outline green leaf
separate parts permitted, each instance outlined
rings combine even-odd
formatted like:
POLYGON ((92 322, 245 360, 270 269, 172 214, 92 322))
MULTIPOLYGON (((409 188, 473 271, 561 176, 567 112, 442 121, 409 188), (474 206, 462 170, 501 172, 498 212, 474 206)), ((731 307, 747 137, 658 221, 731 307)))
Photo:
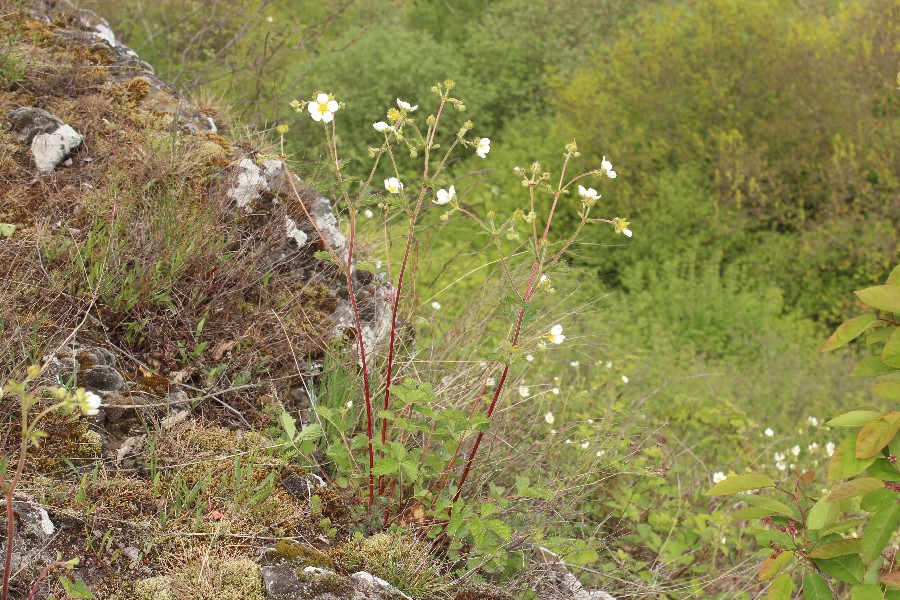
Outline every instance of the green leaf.
POLYGON ((858 538, 847 538, 827 543, 813 549, 809 554, 810 557, 816 559, 828 559, 851 554, 860 554, 863 542, 858 538))
POLYGON ((404 477, 409 480, 414 481, 418 479, 419 474, 418 463, 414 461, 410 460, 405 460, 400 463, 400 467, 402 471, 404 477))
MULTIPOLYGON (((497 519, 491 519, 487 521, 487 527, 496 534, 499 538, 505 542, 508 542, 512 536, 512 528, 501 520, 497 519)), ((566 556, 567 562, 571 562, 568 556, 566 556)), ((596 560, 596 552, 594 552, 595 557, 591 560, 596 560)), ((585 563, 572 563, 575 564, 587 564, 585 563)), ((590 560, 586 562, 591 562, 590 560)))
POLYGON ((737 510, 730 515, 733 520, 738 521, 747 521, 755 519, 759 519, 770 515, 771 514, 769 510, 761 507, 751 506, 752 507, 747 507, 737 510))
POLYGON ((775 578, 768 590, 768 600, 790 600, 793 589, 793 583, 791 575, 788 573, 784 573, 775 578))
POLYGON ((863 477, 848 481, 842 484, 828 495, 828 502, 838 502, 842 500, 866 494, 873 491, 884 488, 884 483, 879 479, 868 477, 863 477))
POLYGON ((888 380, 875 384, 868 389, 876 395, 893 401, 900 401, 900 381, 896 380, 888 380))
POLYGON ((878 411, 863 409, 858 409, 840 415, 828 421, 826 425, 830 427, 838 427, 855 428, 860 427, 875 419, 882 414, 878 411))
POLYGON ((900 328, 895 328, 893 333, 888 340, 882 351, 881 358, 882 362, 891 367, 900 368, 900 328))
POLYGON ((886 281, 886 285, 900 286, 900 265, 896 265, 886 281))
POLYGON ((866 344, 870 346, 885 341, 892 335, 894 328, 893 326, 887 326, 875 330, 866 336, 866 344))
POLYGON ((862 552, 867 561, 871 561, 880 555, 900 524, 900 504, 895 503, 878 511, 871 517, 862 537, 862 552))
POLYGON ((900 371, 900 369, 885 364, 880 356, 872 356, 865 359, 849 374, 854 377, 871 377, 884 375, 900 371))
POLYGON ((806 525, 808 530, 818 530, 834 522, 840 514, 840 507, 836 504, 829 502, 827 496, 819 499, 808 512, 806 525))
POLYGON ((884 594, 880 586, 876 584, 863 584, 852 587, 851 590, 850 600, 884 600, 884 594))
POLYGON ((870 512, 875 512, 896 501, 896 492, 886 489, 880 489, 865 495, 861 500, 860 507, 863 511, 870 512))
POLYGON ((872 286, 855 292, 858 297, 867 305, 878 310, 895 313, 900 313, 900 287, 893 285, 872 286))
POLYGON ((813 571, 807 571, 804 576, 803 581, 803 596, 804 600, 833 600, 833 596, 830 590, 828 583, 817 573, 813 571))
POLYGON ((775 487, 774 481, 766 475, 762 474, 743 474, 729 477, 715 485, 704 494, 708 496, 725 496, 756 489, 775 487))
POLYGON ((900 429, 900 411, 890 411, 862 427, 857 437, 855 456, 859 459, 866 459, 876 457, 880 452, 894 437, 900 429))
POLYGON ((399 461, 396 458, 386 457, 379 460, 375 465, 371 472, 374 475, 390 475, 398 472, 400 465, 399 461))
POLYGON ((8 223, 0 223, 0 237, 10 237, 15 234, 16 229, 16 225, 8 223))
POLYGON ((67 595, 72 598, 93 600, 95 597, 84 582, 80 580, 73 581, 62 575, 59 580, 67 595))
POLYGON ((287 412, 286 411, 279 414, 279 421, 288 438, 293 440, 296 433, 296 419, 287 412))
POLYGON ((794 513, 790 506, 771 498, 761 496, 746 494, 739 494, 736 498, 749 504, 767 509, 769 515, 776 514, 783 515, 794 518, 794 513))
POLYGON ((828 468, 828 479, 833 480, 846 479, 854 476, 865 470, 874 462, 875 458, 863 459, 859 459, 855 457, 856 435, 844 440, 835 450, 830 460, 828 468))
POLYGON ((877 316, 873 313, 865 313, 849 320, 840 325, 822 347, 821 351, 829 351, 835 349, 844 345, 856 338, 877 322, 877 316))
POLYGON ((760 567, 758 576, 760 581, 765 581, 772 578, 785 568, 791 561, 794 557, 794 551, 784 551, 776 556, 770 555, 763 561, 760 567))
POLYGON ((828 559, 813 559, 814 563, 827 574, 847 583, 854 584, 861 583, 865 573, 865 568, 861 558, 856 554, 850 554, 828 559))
MULTIPOLYGON (((836 533, 846 531, 853 531, 857 530, 862 522, 862 518, 852 518, 839 521, 823 528, 819 533, 820 538, 836 533)), ((831 506, 839 506, 837 503, 831 506)))
POLYGON ((900 471, 897 470, 896 466, 890 463, 886 458, 878 457, 872 465, 866 471, 869 476, 885 481, 900 481, 900 471))
POLYGON ((295 441, 313 441, 322 438, 324 434, 322 427, 317 423, 311 423, 302 429, 296 436, 295 441))

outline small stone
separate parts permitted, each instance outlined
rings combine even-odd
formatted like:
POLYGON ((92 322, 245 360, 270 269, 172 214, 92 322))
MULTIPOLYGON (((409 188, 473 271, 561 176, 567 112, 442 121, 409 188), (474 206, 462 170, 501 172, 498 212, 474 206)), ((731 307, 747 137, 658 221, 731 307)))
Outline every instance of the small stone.
POLYGON ((125 385, 124 377, 113 367, 105 365, 97 365, 80 373, 79 384, 89 389, 97 391, 107 391, 112 392, 121 390, 125 385))

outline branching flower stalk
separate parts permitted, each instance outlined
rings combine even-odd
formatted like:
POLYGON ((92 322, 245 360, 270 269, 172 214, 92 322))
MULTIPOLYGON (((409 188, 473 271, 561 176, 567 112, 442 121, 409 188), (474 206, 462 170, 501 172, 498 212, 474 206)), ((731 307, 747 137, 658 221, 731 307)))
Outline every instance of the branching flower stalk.
MULTIPOLYGON (((43 418, 52 413, 69 411, 80 409, 84 415, 97 415, 101 404, 101 397, 79 388, 74 394, 64 387, 52 387, 42 386, 31 389, 30 385, 40 374, 41 369, 37 366, 30 366, 23 380, 7 382, 0 390, 0 398, 6 395, 19 397, 21 423, 20 430, 21 438, 16 467, 11 478, 6 477, 4 473, 0 473, 0 490, 5 495, 6 507, 7 531, 3 581, 0 599, 8 600, 15 530, 14 503, 15 491, 24 472, 29 446, 38 447, 46 434, 37 428, 43 418), (55 402, 31 417, 31 412, 47 396, 55 402)), ((0 460, 6 458, 0 453, 0 460)))

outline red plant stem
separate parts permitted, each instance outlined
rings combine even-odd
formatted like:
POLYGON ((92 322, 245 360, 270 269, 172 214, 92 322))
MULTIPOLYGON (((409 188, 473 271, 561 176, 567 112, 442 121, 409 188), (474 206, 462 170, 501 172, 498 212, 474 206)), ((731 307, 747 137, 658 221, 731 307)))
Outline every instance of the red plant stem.
POLYGON ((50 563, 42 569, 34 583, 31 590, 28 600, 34 600, 37 591, 40 584, 43 580, 48 574, 51 569, 56 566, 67 566, 65 562, 59 561, 55 561, 50 563))
POLYGON ((24 469, 28 442, 27 413, 23 406, 23 411, 22 441, 16 470, 13 476, 4 492, 6 496, 7 530, 7 541, 5 555, 5 562, 2 589, 2 600, 8 600, 8 593, 11 574, 11 568, 15 529, 14 506, 13 501, 14 493, 24 469))
MULTIPOLYGON (((485 432, 479 432, 467 460, 452 502, 456 502, 460 495, 485 432)), ((510 365, 506 363, 502 373, 490 405, 486 413, 489 419, 491 417, 504 387, 509 371, 510 365)), ((535 287, 535 281, 540 265, 539 259, 534 263, 527 287, 522 301, 526 303, 532 298, 535 287)), ((522 306, 518 313, 514 328, 511 345, 515 346, 519 337, 526 307, 522 306)))

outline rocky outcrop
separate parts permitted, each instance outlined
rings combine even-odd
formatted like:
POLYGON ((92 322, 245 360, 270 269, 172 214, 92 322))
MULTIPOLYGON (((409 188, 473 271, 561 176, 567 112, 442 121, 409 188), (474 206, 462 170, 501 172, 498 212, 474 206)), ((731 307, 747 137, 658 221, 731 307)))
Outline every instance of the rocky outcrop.
POLYGON ((83 136, 55 116, 42 109, 31 107, 23 107, 9 112, 7 116, 12 125, 12 131, 16 137, 30 146, 31 152, 39 173, 45 175, 51 173, 82 144, 83 136))

